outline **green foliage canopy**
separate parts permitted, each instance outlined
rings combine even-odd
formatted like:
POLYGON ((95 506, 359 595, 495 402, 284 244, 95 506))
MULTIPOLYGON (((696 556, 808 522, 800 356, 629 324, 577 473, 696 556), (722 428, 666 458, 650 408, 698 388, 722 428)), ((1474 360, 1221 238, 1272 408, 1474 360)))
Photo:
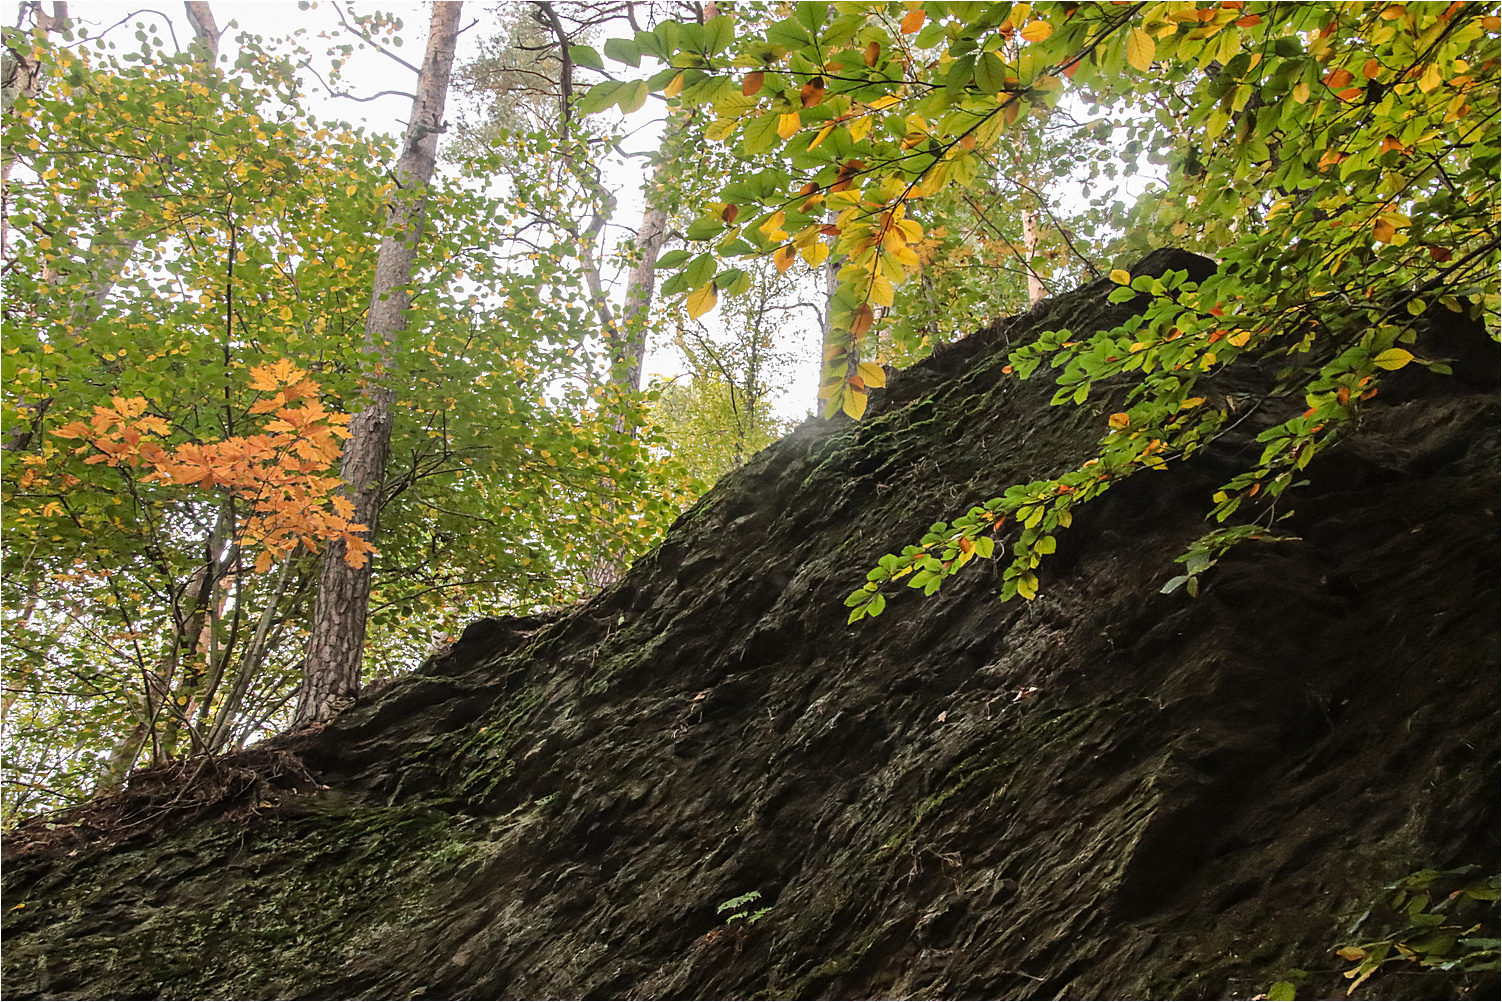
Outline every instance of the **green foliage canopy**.
MULTIPOLYGON (((882 611, 881 585, 900 578, 930 593, 977 554, 989 558, 1004 522, 1018 524, 1002 595, 1036 596, 1038 567, 1077 507, 1125 476, 1191 455, 1225 425, 1229 411, 1195 392, 1198 381, 1240 358, 1277 358, 1286 365, 1285 388, 1306 398, 1307 410, 1260 433, 1265 452, 1214 496, 1212 517, 1224 523, 1245 504, 1260 508, 1254 520, 1209 532, 1184 558, 1189 590, 1227 545, 1269 535, 1274 503, 1311 459, 1349 427, 1384 371, 1421 363, 1443 372, 1443 361, 1414 357, 1415 319, 1434 306, 1472 312, 1496 328, 1499 21, 1486 4, 1211 2, 1187 0, 1129 3, 803 3, 752 6, 761 17, 658 28, 606 47, 606 54, 634 64, 649 54, 668 64, 645 82, 717 116, 706 133, 772 165, 728 185, 689 232, 707 247, 685 266, 688 287, 719 286, 724 258, 802 252, 823 233, 825 212, 836 210, 834 253, 843 258, 824 375, 829 413, 863 414, 866 389, 853 362, 900 286, 925 268, 912 248, 928 231, 931 199, 975 183, 983 155, 1019 123, 1067 102, 1128 109, 1133 125, 1101 134, 1100 155, 1166 162, 1168 186, 1135 206, 1136 241, 1178 244, 1218 258, 1218 273, 1197 286, 1183 274, 1135 278, 1118 270, 1119 300, 1147 296, 1152 305, 1120 328, 1085 338, 1057 330, 1015 353, 1018 376, 1056 369, 1059 402, 1102 401, 1102 380, 1133 373, 1125 408, 1110 415, 1097 456, 1081 468, 1012 489, 884 559, 849 600, 852 621, 882 611)), ((637 84, 594 88, 580 103, 586 109, 640 100, 637 84)))

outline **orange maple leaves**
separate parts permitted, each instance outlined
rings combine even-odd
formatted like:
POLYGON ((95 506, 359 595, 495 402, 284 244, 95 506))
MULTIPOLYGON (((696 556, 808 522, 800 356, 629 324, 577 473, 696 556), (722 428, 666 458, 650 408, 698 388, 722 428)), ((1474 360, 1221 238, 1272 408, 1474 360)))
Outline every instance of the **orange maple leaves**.
POLYGON ((320 386, 286 359, 250 370, 250 386, 264 395, 249 408, 252 414, 273 414, 258 434, 166 447, 159 439, 171 433, 171 423, 159 415, 147 413, 147 399, 113 397, 109 407, 96 406, 90 421, 75 421, 52 432, 57 437, 84 441, 74 452, 81 455, 96 450, 85 463, 150 469, 144 481, 195 486, 204 490, 224 490, 249 503, 250 511, 239 531, 240 544, 257 549, 256 570, 261 572, 302 545, 315 552, 324 541, 343 540, 348 564, 363 567, 375 550, 361 534, 368 526, 352 521, 355 506, 339 492, 345 482, 328 472, 339 458, 349 416, 327 411, 318 397, 320 386))

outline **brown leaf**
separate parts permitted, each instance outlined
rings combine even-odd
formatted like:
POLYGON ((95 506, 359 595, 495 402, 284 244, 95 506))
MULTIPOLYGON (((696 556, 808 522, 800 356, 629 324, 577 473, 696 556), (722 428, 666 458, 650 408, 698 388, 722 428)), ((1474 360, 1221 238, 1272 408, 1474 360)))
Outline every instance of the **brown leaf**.
POLYGON ((722 220, 728 224, 733 224, 738 216, 739 210, 738 205, 730 204, 725 207, 721 214, 722 220))
POLYGON ((760 91, 763 85, 764 75, 763 71, 754 71, 751 73, 747 74, 743 81, 742 91, 744 96, 750 96, 754 95, 760 91))
POLYGON ((881 48, 878 42, 873 41, 868 44, 863 54, 864 64, 868 67, 874 67, 880 56, 881 48))
POLYGON ((814 77, 800 89, 800 97, 803 108, 810 108, 820 103, 823 99, 825 92, 823 77, 814 77))

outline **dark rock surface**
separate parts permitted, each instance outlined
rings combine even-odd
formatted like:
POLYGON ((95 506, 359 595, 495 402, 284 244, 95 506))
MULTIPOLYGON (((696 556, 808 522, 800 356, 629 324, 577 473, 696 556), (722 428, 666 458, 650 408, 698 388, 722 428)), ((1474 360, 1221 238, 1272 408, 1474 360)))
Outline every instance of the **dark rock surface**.
MULTIPOLYGON (((238 799, 170 807, 144 790, 112 834, 89 829, 66 840, 35 822, 8 839, 4 973, 8 998, 1252 998, 1293 966, 1310 970, 1298 997, 1344 998, 1348 923, 1418 868, 1496 867, 1498 848, 1498 419, 1496 345, 1459 317, 1441 316, 1435 335, 1472 352, 1457 380, 1414 375, 1374 400, 1359 430, 1288 497, 1298 541, 1247 546, 1221 560, 1197 599, 1158 593, 1185 544, 1201 533, 1208 494, 1249 457, 1256 420, 1168 473, 1137 475, 1085 509, 1045 567, 1039 600, 998 604, 998 569, 975 565, 931 600, 902 588, 879 619, 848 629, 841 601, 875 559, 1008 486, 1078 465, 1104 423, 1101 411, 1046 406, 1051 386, 1003 375, 1007 346, 1042 328, 1091 330, 1120 319, 1105 282, 978 333, 895 378, 864 423, 808 423, 708 493, 616 588, 560 616, 475 623, 451 651, 350 709, 322 732, 280 739, 256 754, 301 758, 238 799), (716 906, 752 891, 751 915, 728 925, 716 906)), ((1356 998, 1497 998, 1497 975, 1391 965, 1355 991, 1356 998)), ((1203 267, 1201 260, 1161 252, 1155 266, 1203 267)))

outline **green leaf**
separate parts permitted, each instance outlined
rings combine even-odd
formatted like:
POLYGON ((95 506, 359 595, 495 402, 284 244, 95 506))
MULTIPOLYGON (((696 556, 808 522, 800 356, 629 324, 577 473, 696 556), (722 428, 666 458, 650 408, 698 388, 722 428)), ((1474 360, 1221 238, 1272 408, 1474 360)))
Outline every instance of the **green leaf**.
POLYGON ((636 41, 619 38, 610 38, 604 44, 604 55, 616 61, 625 63, 635 67, 639 66, 642 53, 641 47, 636 41))
POLYGON ((693 221, 689 226, 685 234, 686 238, 691 241, 699 241, 711 239, 721 234, 725 230, 725 225, 719 215, 715 214, 701 217, 693 221))
POLYGON ((639 110, 645 103, 649 93, 648 81, 642 80, 623 85, 617 98, 618 103, 622 111, 628 115, 639 110))
POLYGON ((1005 79, 1006 67, 1002 60, 992 52, 986 52, 981 55, 975 64, 974 76, 976 84, 984 92, 995 94, 1001 91, 1005 85, 1005 79))
POLYGON ((599 53, 593 47, 586 44, 572 44, 569 49, 569 55, 574 64, 596 70, 604 70, 604 64, 599 53))
POLYGON ((1291 1002, 1296 999, 1296 986, 1290 981, 1280 981, 1275 983, 1268 989, 1265 997, 1272 1002, 1291 1002))
POLYGON ((777 146, 780 140, 777 130, 779 115, 773 111, 758 117, 745 125, 742 131, 741 150, 748 155, 755 155, 765 153, 777 146))
POLYGON ((606 81, 593 86, 578 99, 576 106, 578 112, 585 115, 597 113, 615 104, 618 92, 623 84, 616 81, 606 81))

